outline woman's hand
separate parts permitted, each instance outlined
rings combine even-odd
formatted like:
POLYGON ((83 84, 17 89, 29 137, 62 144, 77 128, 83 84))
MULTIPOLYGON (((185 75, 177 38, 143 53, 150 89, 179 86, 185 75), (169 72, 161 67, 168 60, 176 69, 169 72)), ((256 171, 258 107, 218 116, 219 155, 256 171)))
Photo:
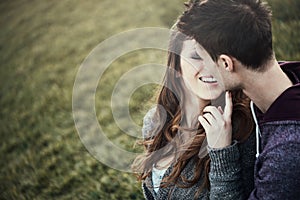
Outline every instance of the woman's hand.
POLYGON ((203 111, 203 115, 198 117, 198 119, 201 124, 205 130, 208 144, 209 147, 214 148, 223 148, 228 146, 231 145, 232 141, 232 126, 231 122, 232 108, 233 107, 231 93, 227 91, 225 97, 225 104, 224 113, 220 105, 217 109, 215 106, 209 106, 205 107, 203 111))

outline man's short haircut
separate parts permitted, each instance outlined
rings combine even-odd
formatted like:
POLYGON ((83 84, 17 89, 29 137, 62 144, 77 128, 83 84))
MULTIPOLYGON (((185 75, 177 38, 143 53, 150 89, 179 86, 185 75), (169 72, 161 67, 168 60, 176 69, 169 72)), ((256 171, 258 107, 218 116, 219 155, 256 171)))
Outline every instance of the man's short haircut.
POLYGON ((180 31, 192 37, 205 48, 215 62, 221 54, 225 54, 234 57, 240 61, 241 63, 249 68, 260 71, 266 62, 270 60, 273 55, 272 40, 271 11, 267 5, 267 4, 259 0, 196 0, 189 3, 186 10, 179 19, 177 26, 180 31))

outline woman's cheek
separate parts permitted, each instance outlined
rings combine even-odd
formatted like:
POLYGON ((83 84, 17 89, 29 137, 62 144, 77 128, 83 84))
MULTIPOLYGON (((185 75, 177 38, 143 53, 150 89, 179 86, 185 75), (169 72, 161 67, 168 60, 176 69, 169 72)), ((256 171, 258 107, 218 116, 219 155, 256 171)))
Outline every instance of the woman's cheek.
POLYGON ((198 70, 201 71, 204 69, 204 63, 202 61, 198 61, 198 70))
POLYGON ((191 62, 191 63, 194 69, 195 70, 199 72, 199 71, 203 70, 204 66, 203 62, 198 60, 194 60, 192 61, 191 62))

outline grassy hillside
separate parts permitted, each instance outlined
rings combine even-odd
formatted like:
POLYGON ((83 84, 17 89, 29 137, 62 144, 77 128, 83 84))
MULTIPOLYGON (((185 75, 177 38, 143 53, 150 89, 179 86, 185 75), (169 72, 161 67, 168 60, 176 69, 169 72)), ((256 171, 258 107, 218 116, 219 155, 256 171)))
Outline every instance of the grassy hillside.
MULTIPOLYGON (((81 64, 95 46, 111 36, 130 29, 141 27, 170 27, 183 9, 182 0, 152 0, 126 0, 122 1, 96 0, 83 1, 77 0, 46 1, 42 0, 21 0, 13 1, 1 0, 0 5, 0 129, 1 136, 0 155, 0 199, 142 199, 140 185, 132 174, 118 171, 104 165, 89 153, 81 142, 74 125, 72 114, 72 92, 76 74, 81 64)), ((97 117, 111 141, 121 148, 134 151, 139 151, 139 149, 133 149, 135 138, 124 134, 114 122, 110 108, 110 98, 114 85, 122 75, 132 67, 147 63, 164 63, 165 54, 161 51, 148 49, 127 54, 114 61, 101 80, 107 87, 98 88, 96 92, 96 104, 97 117)), ((277 0, 270 0, 274 13, 274 40, 275 50, 279 59, 288 60, 300 60, 300 13, 298 0, 281 1, 277 0)), ((132 118, 137 124, 141 124, 142 117, 151 104, 156 85, 148 85, 139 88, 133 94, 129 102, 132 118)))

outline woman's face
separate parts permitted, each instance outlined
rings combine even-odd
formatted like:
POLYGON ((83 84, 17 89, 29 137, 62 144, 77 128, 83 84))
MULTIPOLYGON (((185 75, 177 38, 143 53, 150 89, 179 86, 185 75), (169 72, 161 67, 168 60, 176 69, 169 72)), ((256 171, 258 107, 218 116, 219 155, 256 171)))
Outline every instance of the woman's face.
POLYGON ((208 54, 204 49, 197 53, 196 48, 197 42, 191 39, 183 41, 183 47, 181 53, 181 69, 182 75, 186 88, 200 98, 206 100, 210 100, 218 98, 223 91, 224 86, 220 83, 222 82, 217 80, 222 80, 216 67, 205 67, 208 66, 212 66, 214 63, 208 54))

